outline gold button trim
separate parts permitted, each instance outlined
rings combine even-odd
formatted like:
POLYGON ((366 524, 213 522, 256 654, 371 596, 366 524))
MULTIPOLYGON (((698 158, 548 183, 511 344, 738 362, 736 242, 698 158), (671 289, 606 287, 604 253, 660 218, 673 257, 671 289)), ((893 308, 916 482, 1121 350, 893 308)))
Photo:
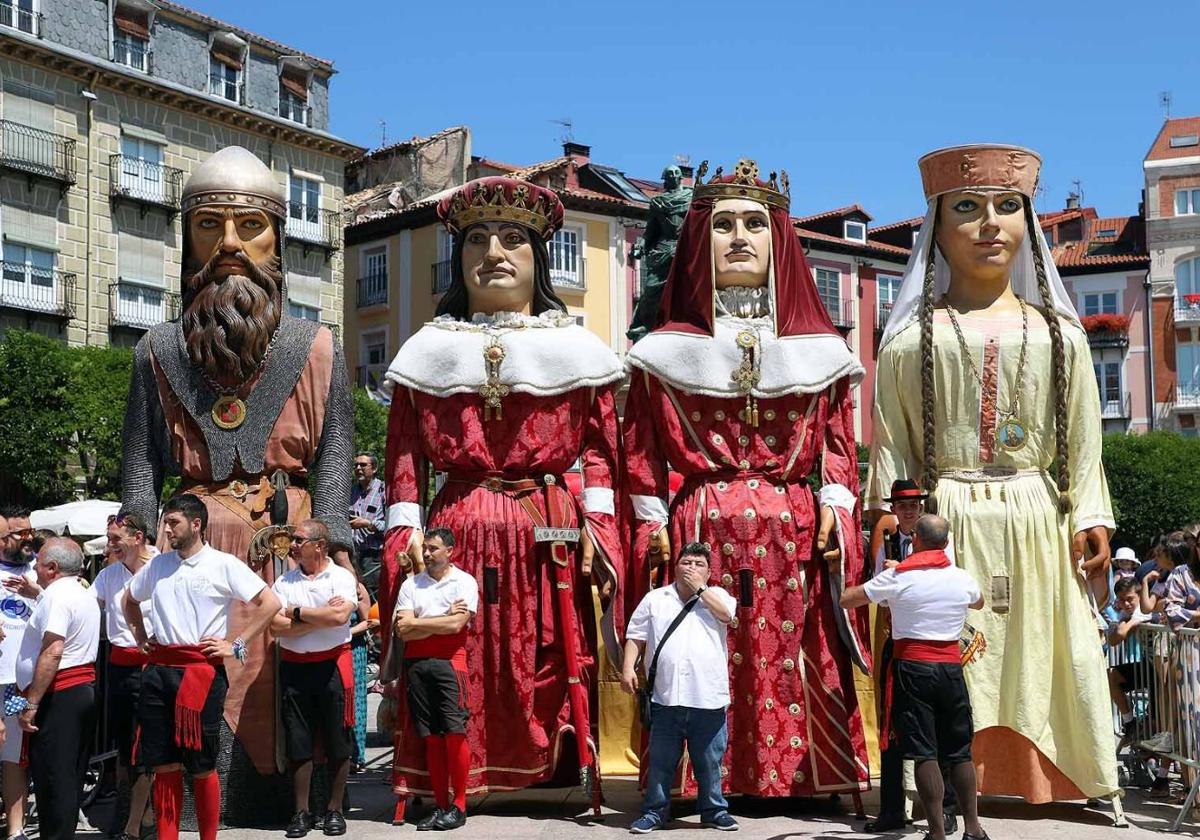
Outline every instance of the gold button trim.
POLYGON ((795 625, 793 621, 789 620, 784 620, 781 625, 781 629, 786 633, 792 633, 795 629, 795 625))
POLYGON ((767 665, 767 660, 765 657, 761 657, 759 661, 759 669, 765 669, 767 665))
POLYGON ((729 488, 727 482, 723 481, 719 481, 716 486, 718 491, 725 491, 729 488))
POLYGON ((770 421, 774 420, 776 416, 776 412, 772 409, 768 409, 764 412, 764 416, 766 420, 770 421))
POLYGON ((757 624, 760 629, 765 629, 766 625, 766 621, 765 617, 761 616, 757 620, 757 624))
POLYGON ((730 586, 733 582, 733 576, 729 573, 724 573, 721 578, 722 585, 726 586, 730 586))
POLYGON ((720 768, 720 775, 723 777, 727 777, 729 774, 729 767, 722 765, 720 768))
POLYGON ((730 543, 724 543, 722 546, 722 552, 726 555, 732 555, 734 551, 734 546, 730 543))
POLYGON ((767 735, 765 740, 768 747, 773 747, 775 739, 773 735, 767 735))
POLYGON ((785 552, 789 554, 795 553, 796 549, 796 543, 793 541, 787 541, 785 544, 785 552))
POLYGON ((771 711, 774 707, 774 700, 768 697, 764 702, 764 708, 771 711))
POLYGON ((763 557, 767 555, 767 550, 765 546, 756 546, 754 552, 757 557, 763 557))
POLYGON ((714 520, 718 519, 720 515, 719 510, 714 508, 709 510, 708 517, 710 520, 714 520))
POLYGON ((738 443, 742 446, 747 446, 749 443, 749 437, 745 435, 738 436, 738 443))
POLYGON ((780 517, 781 521, 785 522, 790 522, 792 519, 792 515, 789 511, 781 512, 780 517))
POLYGON ((765 436, 765 442, 768 447, 774 447, 777 442, 776 438, 773 436, 765 436))
POLYGON ((800 707, 799 704, 793 703, 788 708, 789 713, 794 716, 799 715, 800 711, 800 707))
POLYGON ((723 421, 726 417, 725 412, 721 410, 717 410, 714 415, 715 419, 719 421, 723 421))
POLYGON ((754 519, 757 515, 755 510, 752 508, 745 509, 743 514, 745 518, 750 519, 754 519))
POLYGON ((706 541, 702 543, 707 550, 711 552, 712 550, 712 546, 710 542, 706 541))
POLYGON ((743 459, 739 461, 739 468, 743 470, 747 470, 750 468, 750 464, 748 460, 743 459))
POLYGON ((794 661, 790 658, 785 658, 782 663, 782 667, 785 672, 791 672, 795 667, 794 661))
POLYGON ((734 629, 738 628, 740 622, 737 616, 735 616, 730 620, 729 626, 734 629))
POLYGON ((778 772, 774 769, 769 772, 769 777, 771 781, 776 781, 778 778, 778 772))
POLYGON ((697 422, 701 420, 702 416, 699 411, 694 411, 690 414, 692 422, 697 422))
POLYGON ((786 585, 789 591, 796 591, 798 588, 798 583, 797 579, 793 577, 788 579, 786 585))
POLYGON ((718 433, 712 432, 711 439, 714 444, 720 445, 724 443, 724 439, 722 435, 718 433))
POLYGON ((791 748, 799 748, 802 743, 802 739, 798 736, 792 736, 789 741, 791 748))
POLYGON ((754 490, 758 489, 760 483, 758 479, 751 479, 747 482, 748 488, 754 490))
POLYGON ((788 419, 793 422, 799 419, 800 415, 798 411, 793 410, 788 412, 788 419))
POLYGON ((734 665, 739 665, 743 662, 743 658, 741 654, 736 652, 731 655, 731 659, 734 665))
POLYGON ((784 485, 778 485, 774 488, 776 493, 782 495, 786 493, 786 489, 784 485))
POLYGON ((757 588, 762 589, 766 589, 766 581, 765 577, 759 577, 756 581, 757 588))
POLYGON ((801 771, 797 770, 793 775, 794 782, 798 783, 802 783, 805 779, 805 774, 801 771))

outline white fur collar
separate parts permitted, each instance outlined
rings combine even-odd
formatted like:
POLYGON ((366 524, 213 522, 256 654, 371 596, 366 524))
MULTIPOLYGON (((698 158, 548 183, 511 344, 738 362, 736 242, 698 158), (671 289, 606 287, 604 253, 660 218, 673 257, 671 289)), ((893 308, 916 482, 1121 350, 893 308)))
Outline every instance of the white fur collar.
POLYGON ((653 332, 637 342, 627 355, 627 365, 644 370, 685 392, 720 397, 741 396, 731 374, 742 364, 743 352, 735 341, 739 332, 751 328, 758 336, 761 370, 759 382, 752 390, 757 398, 771 398, 797 393, 818 393, 846 375, 859 382, 865 370, 840 336, 824 334, 776 337, 769 318, 746 320, 718 316, 713 337, 670 332, 653 332))
POLYGON ((555 312, 535 317, 509 313, 475 317, 470 323, 444 316, 426 324, 403 345, 386 373, 387 391, 396 383, 433 396, 447 396, 478 391, 488 380, 483 350, 496 338, 505 351, 499 370, 499 381, 515 392, 548 397, 584 387, 598 387, 622 380, 624 373, 618 356, 594 334, 576 324, 570 316, 555 312))

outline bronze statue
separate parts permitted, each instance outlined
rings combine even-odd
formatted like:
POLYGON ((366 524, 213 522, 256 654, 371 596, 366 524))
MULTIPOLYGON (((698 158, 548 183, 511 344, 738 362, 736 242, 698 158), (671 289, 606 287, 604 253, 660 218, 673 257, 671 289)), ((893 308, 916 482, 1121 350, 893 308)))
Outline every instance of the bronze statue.
POLYGON ((630 259, 645 259, 645 269, 641 292, 627 336, 634 343, 646 335, 656 324, 659 305, 681 228, 691 200, 692 189, 682 185, 682 172, 679 166, 672 165, 665 168, 662 173, 665 191, 651 200, 647 226, 644 234, 634 245, 629 254, 630 259))

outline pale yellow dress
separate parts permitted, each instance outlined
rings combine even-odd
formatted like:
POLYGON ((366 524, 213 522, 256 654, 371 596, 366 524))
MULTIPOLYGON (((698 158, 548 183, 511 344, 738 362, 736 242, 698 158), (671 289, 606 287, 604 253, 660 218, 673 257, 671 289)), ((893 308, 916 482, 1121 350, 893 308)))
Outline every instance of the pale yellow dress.
MULTIPOLYGON (((996 424, 1002 420, 1015 387, 1022 336, 1021 317, 959 317, 965 340, 987 387, 973 377, 945 311, 935 312, 934 355, 939 481, 936 493, 940 514, 949 519, 957 564, 974 574, 987 600, 983 610, 970 612, 967 620, 986 635, 987 652, 966 668, 976 734, 973 751, 982 793, 1020 795, 1033 802, 1105 796, 1117 791, 1116 750, 1104 659, 1096 621, 1071 555, 1071 534, 1098 525, 1115 526, 1101 458, 1101 426, 1098 392, 1086 334, 1075 324, 1062 318, 1067 380, 1059 383, 1053 375, 1049 328, 1040 312, 1030 307, 1028 356, 1020 403, 1028 438, 1025 448, 1011 452, 994 443, 996 424), (1055 454, 1054 405, 1056 389, 1065 389, 1068 406, 1072 513, 1058 514, 1058 493, 1050 472, 1055 454), (1010 578, 1009 612, 993 610, 993 577, 1010 578)), ((881 350, 878 362, 873 444, 867 495, 868 507, 880 507, 895 478, 922 479, 922 434, 919 323, 914 320, 881 350)))

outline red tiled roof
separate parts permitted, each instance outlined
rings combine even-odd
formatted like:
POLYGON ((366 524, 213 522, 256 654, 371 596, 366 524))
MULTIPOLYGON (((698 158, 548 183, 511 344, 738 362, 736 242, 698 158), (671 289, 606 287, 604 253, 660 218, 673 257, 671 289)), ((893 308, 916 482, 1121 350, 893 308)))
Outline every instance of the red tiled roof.
POLYGON ((1085 240, 1061 244, 1052 249, 1052 258, 1059 269, 1076 267, 1133 265, 1148 263, 1149 255, 1145 246, 1143 232, 1143 221, 1140 216, 1129 216, 1097 218, 1094 208, 1084 208, 1079 212, 1086 216, 1091 215, 1087 229, 1085 240), (1094 253, 1096 246, 1106 246, 1117 253, 1094 253), (1113 235, 1101 237, 1099 232, 1113 230, 1113 235))
POLYGON ((1052 254, 1055 264, 1060 268, 1080 266, 1089 266, 1133 264, 1149 262, 1149 254, 1117 254, 1089 255, 1086 243, 1072 242, 1062 246, 1053 247, 1052 254))
POLYGON ((924 216, 916 216, 911 218, 879 226, 873 226, 869 228, 869 234, 890 230, 902 227, 916 227, 923 224, 924 216))
POLYGON ((869 221, 872 217, 857 203, 856 204, 827 211, 816 214, 794 218, 794 222, 798 224, 807 223, 827 218, 842 217, 850 214, 856 212, 863 214, 869 221))
POLYGON ((803 238, 840 244, 846 246, 893 255, 899 258, 898 262, 906 262, 911 252, 910 249, 870 240, 861 242, 814 231, 801 226, 802 219, 793 219, 793 226, 799 236, 803 238))
POLYGON ((285 55, 297 55, 323 66, 326 71, 333 71, 333 62, 303 52, 274 40, 204 14, 186 6, 166 0, 155 0, 157 6, 168 11, 193 19, 213 28, 232 32, 245 39, 257 42, 285 55))
POLYGON ((478 165, 489 168, 512 172, 518 171, 521 167, 516 165, 502 162, 487 158, 480 157, 477 161, 478 165))
POLYGON ((1170 144, 1171 137, 1185 135, 1200 135, 1200 117, 1185 117, 1166 120, 1155 139, 1145 159, 1146 161, 1170 159, 1195 156, 1200 155, 1200 145, 1193 145, 1173 148, 1170 144))

